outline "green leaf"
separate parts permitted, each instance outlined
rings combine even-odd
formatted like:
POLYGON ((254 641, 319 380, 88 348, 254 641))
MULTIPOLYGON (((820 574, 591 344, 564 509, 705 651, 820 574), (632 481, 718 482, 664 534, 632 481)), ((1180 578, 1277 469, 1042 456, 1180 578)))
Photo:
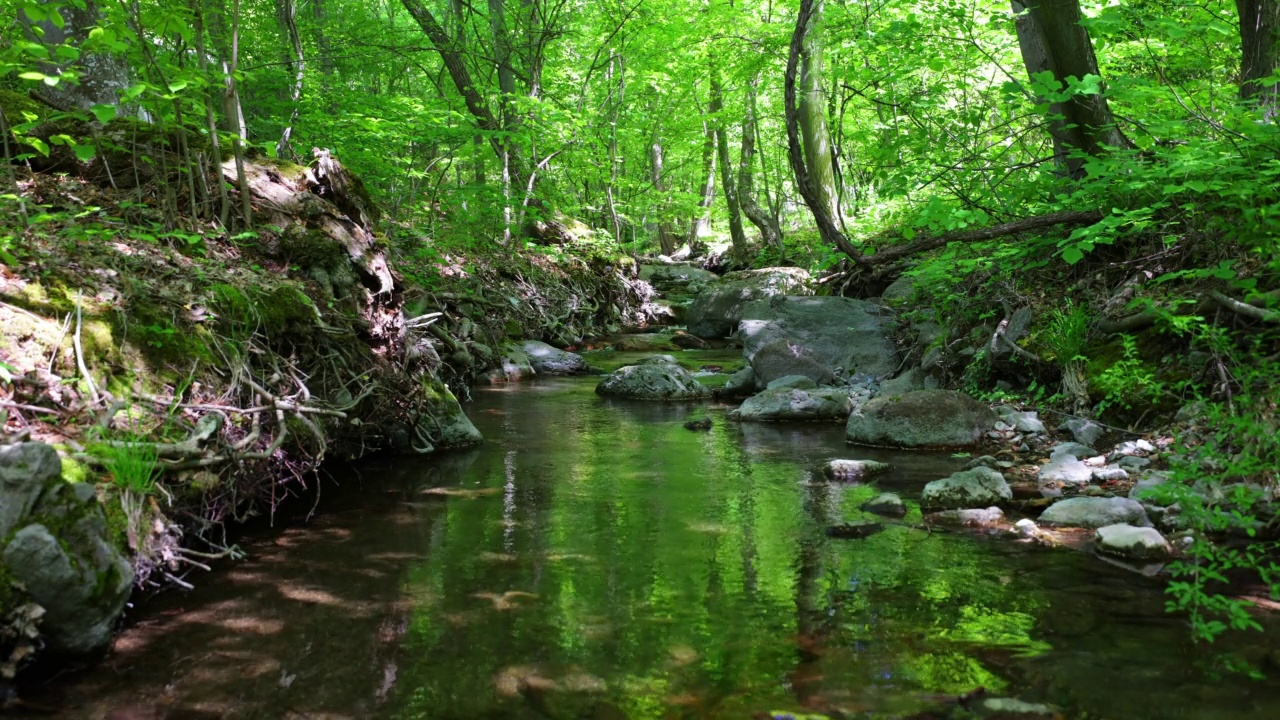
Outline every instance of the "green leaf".
POLYGON ((1062 256, 1064 260, 1071 266, 1077 263, 1084 258, 1084 253, 1077 245, 1063 249, 1062 256))
POLYGON ((74 153, 78 161, 87 163, 95 157, 96 153, 96 147, 89 144, 79 144, 74 147, 74 153))
POLYGON ((90 111, 99 123, 105 124, 109 122, 117 116, 116 106, 104 104, 100 104, 92 107, 90 111))
POLYGON ((45 74, 37 71, 28 71, 19 74, 19 77, 23 79, 37 81, 41 81, 45 80, 46 76, 45 74))
POLYGON ((47 144, 38 138, 30 137, 26 137, 22 139, 24 142, 32 147, 43 156, 48 157, 49 155, 49 148, 47 144))

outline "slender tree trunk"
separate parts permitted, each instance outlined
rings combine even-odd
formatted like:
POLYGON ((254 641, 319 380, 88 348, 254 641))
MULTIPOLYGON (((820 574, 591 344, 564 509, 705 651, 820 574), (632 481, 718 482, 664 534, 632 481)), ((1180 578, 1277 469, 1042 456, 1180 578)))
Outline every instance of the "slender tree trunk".
POLYGON ((694 250, 700 246, 699 238, 709 233, 710 209, 714 200, 716 171, 715 166, 716 157, 715 144, 715 134, 709 122, 704 118, 703 124, 704 136, 702 181, 699 191, 699 200, 697 213, 691 222, 687 237, 690 250, 694 250))
POLYGON ((296 5, 294 0, 280 0, 280 19, 287 33, 293 54, 293 61, 295 76, 290 99, 292 109, 290 117, 284 128, 276 147, 276 157, 285 157, 287 152, 291 152, 289 142, 300 111, 300 104, 305 72, 305 61, 301 38, 296 21, 296 5))
POLYGON ((730 161, 729 145, 723 115, 723 90, 720 84, 717 70, 713 65, 710 80, 711 94, 709 110, 716 136, 717 160, 722 187, 728 211, 733 258, 737 263, 746 264, 749 252, 741 215, 732 163, 730 161))
POLYGON ((800 69, 800 128, 802 133, 806 164, 818 201, 825 205, 834 219, 840 217, 837 201, 837 193, 831 137, 827 121, 827 105, 823 82, 823 49, 822 30, 825 0, 816 0, 804 39, 800 69))
MULTIPOLYGON (((1017 17, 1015 27, 1023 60, 1029 76, 1048 71, 1065 88, 1068 78, 1083 79, 1086 75, 1099 76, 1099 71, 1095 53, 1087 30, 1081 23, 1082 16, 1078 0, 1012 0, 1012 7, 1017 17)), ((1100 93, 1076 95, 1064 102, 1050 105, 1050 131, 1054 143, 1055 157, 1071 177, 1078 178, 1084 175, 1084 160, 1074 150, 1090 156, 1102 155, 1108 147, 1127 148, 1132 146, 1116 125, 1105 96, 1100 93)))
POLYGON ((1266 118, 1275 119, 1280 113, 1280 84, 1264 84, 1262 80, 1272 75, 1280 66, 1280 0, 1236 0, 1239 18, 1242 54, 1242 62, 1239 93, 1242 100, 1256 102, 1263 110, 1266 118))
MULTIPOLYGON (((666 183, 664 176, 664 165, 663 148, 661 139, 658 135, 660 128, 655 130, 655 136, 650 145, 651 176, 654 189, 659 195, 665 199, 666 183)), ((676 249, 676 240, 671 227, 671 223, 665 219, 665 200, 660 200, 655 212, 660 218, 658 225, 658 240, 663 255, 671 255, 676 249)))
POLYGON ((245 166, 244 141, 248 139, 239 98, 237 81, 235 77, 238 69, 239 51, 239 42, 240 0, 235 0, 233 5, 230 67, 227 73, 228 94, 238 121, 237 133, 233 137, 233 149, 237 174, 237 180, 241 197, 242 212, 247 227, 252 227, 252 219, 251 194, 248 186, 245 166))
POLYGON ((758 131, 756 113, 756 95, 760 76, 757 72, 748 85, 742 127, 742 136, 737 188, 739 204, 743 213, 759 230, 765 245, 777 248, 781 252, 783 248, 781 229, 775 219, 758 204, 754 195, 753 167, 755 154, 756 135, 758 131))
MULTIPOLYGON (((68 110, 86 110, 96 105, 119 105, 121 91, 129 86, 129 68, 122 57, 103 52, 82 52, 74 63, 79 69, 78 83, 62 82, 53 87, 41 86, 38 91, 43 99, 51 105, 68 110)), ((51 49, 63 44, 78 48, 88 39, 90 30, 102 24, 100 7, 95 0, 87 0, 80 8, 71 3, 41 0, 40 5, 51 12, 55 7, 63 22, 60 26, 48 19, 35 24, 28 23, 26 13, 19 12, 18 17, 25 27, 29 38, 51 49)), ((59 76, 72 60, 42 62, 39 69, 46 75, 59 76)))

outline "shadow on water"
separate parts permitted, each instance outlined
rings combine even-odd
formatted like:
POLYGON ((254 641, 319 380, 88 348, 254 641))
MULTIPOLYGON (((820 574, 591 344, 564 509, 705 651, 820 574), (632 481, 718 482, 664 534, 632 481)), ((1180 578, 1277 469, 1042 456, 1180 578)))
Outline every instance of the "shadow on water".
MULTIPOLYGON (((935 534, 897 525, 861 541, 828 540, 826 525, 861 518, 858 505, 885 488, 915 499, 924 483, 947 474, 964 462, 945 454, 850 450, 839 427, 742 425, 724 421, 725 407, 620 402, 597 398, 591 377, 476 392, 468 413, 490 441, 478 449, 439 457, 389 459, 365 464, 313 521, 243 543, 250 557, 199 578, 196 592, 166 595, 144 608, 103 666, 77 677, 56 679, 41 696, 70 718, 742 718, 781 709, 857 717, 888 717, 920 711, 940 695, 960 695, 975 689, 1060 705, 1074 718, 1280 718, 1280 689, 1221 672, 1223 647, 1193 647, 1183 621, 1166 615, 1161 585, 1083 555, 958 533, 935 534), (870 485, 830 485, 818 469, 834 457, 862 457, 893 462, 895 471, 870 485), (692 433, 681 424, 692 415, 713 417, 712 430, 692 433)), ((1276 635, 1243 638, 1263 647, 1276 635)))

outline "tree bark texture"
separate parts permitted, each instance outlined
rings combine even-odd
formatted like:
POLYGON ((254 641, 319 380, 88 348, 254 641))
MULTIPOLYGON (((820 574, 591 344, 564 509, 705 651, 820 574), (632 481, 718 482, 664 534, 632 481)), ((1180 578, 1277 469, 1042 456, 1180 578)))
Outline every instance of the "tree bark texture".
MULTIPOLYGON (((650 150, 651 178, 654 189, 660 196, 665 195, 667 187, 664 175, 664 156, 662 143, 660 137, 656 137, 651 141, 650 150)), ((658 239, 662 254, 670 256, 676 249, 676 239, 672 231, 671 223, 663 219, 658 222, 658 239)), ((663 217, 665 208, 657 207, 657 214, 663 217)))
POLYGON ((763 242, 768 246, 783 250, 781 228, 773 216, 768 213, 757 203, 754 193, 753 165, 755 156, 755 146, 757 130, 756 103, 757 88, 760 76, 757 72, 748 85, 742 127, 742 136, 737 187, 739 204, 743 213, 760 231, 763 242))
MULTIPOLYGON (((77 83, 64 81, 53 87, 41 87, 40 96, 51 105, 69 110, 86 110, 96 105, 119 105, 121 91, 129 87, 129 69, 123 58, 107 53, 85 52, 73 63, 41 63, 41 72, 51 76, 59 76, 72 64, 78 66, 77 83)), ((33 24, 42 30, 42 36, 35 35, 23 12, 17 15, 26 26, 29 38, 51 49, 64 44, 79 48, 87 39, 90 30, 101 24, 101 12, 96 0, 89 0, 81 7, 63 2, 56 3, 57 10, 64 22, 61 28, 49 20, 33 24)), ((55 3, 44 0, 39 5, 50 11, 55 3)))
POLYGON ((1239 18, 1242 54, 1239 94, 1242 100, 1256 102, 1262 107, 1267 118, 1274 119, 1280 114, 1280 84, 1263 84, 1262 79, 1271 76, 1280 66, 1280 0, 1236 0, 1239 18))
POLYGON ((301 38, 296 21, 296 0, 279 0, 279 18, 290 45, 295 76, 290 98, 291 113, 276 147, 276 157, 286 157, 286 153, 290 151, 290 139, 298 118, 305 74, 305 60, 301 38))
POLYGON ((704 138, 702 174, 700 177, 704 180, 698 190, 699 196, 698 210, 690 225, 687 241, 691 249, 696 248, 700 237, 709 232, 710 208, 714 200, 716 169, 715 133, 708 121, 704 118, 704 138))
MULTIPOLYGON (((1087 29, 1083 26, 1079 0, 1012 0, 1012 9, 1017 16, 1015 26, 1021 52, 1029 77, 1048 71, 1065 88, 1068 78, 1082 79, 1088 75, 1099 76, 1097 60, 1087 29)), ((1116 125, 1105 95, 1100 94, 1076 95, 1063 102, 1050 104, 1050 128, 1056 160, 1065 167, 1070 177, 1083 177, 1084 159, 1072 156, 1074 149, 1094 157, 1100 155, 1109 147, 1127 148, 1132 146, 1116 125)))
POLYGON ((815 0, 802 46, 800 69, 800 95, 799 99, 800 123, 806 162, 818 199, 827 207, 832 217, 839 218, 838 198, 834 164, 832 141, 827 121, 827 104, 823 81, 823 46, 822 31, 825 0, 815 0))
POLYGON ((747 243, 738 198, 732 164, 730 160, 729 146, 723 114, 723 90, 720 84, 717 70, 713 67, 710 81, 711 95, 709 110, 716 135, 717 157, 722 188, 725 198, 728 211, 733 257, 740 262, 746 262, 748 254, 747 243))

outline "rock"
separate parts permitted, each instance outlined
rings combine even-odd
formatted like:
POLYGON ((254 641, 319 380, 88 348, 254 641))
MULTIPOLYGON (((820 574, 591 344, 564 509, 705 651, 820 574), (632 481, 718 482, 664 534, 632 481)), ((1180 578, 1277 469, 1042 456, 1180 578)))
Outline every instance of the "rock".
POLYGON ((416 452, 425 453, 438 449, 465 447, 483 442, 483 436, 466 415, 457 399, 444 382, 434 378, 424 379, 422 395, 424 402, 417 420, 416 439, 412 447, 416 452), (434 448, 423 445, 423 439, 434 448))
POLYGON ((758 382, 766 383, 784 375, 801 374, 811 377, 820 385, 830 383, 833 377, 850 377, 860 375, 882 377, 893 373, 899 365, 897 348, 889 338, 895 327, 891 312, 871 302, 841 297, 813 297, 777 296, 747 303, 742 312, 738 333, 744 344, 744 354, 756 373, 758 382))
POLYGON ((744 308, 751 301, 778 295, 811 295, 810 277, 807 271, 797 268, 770 268, 729 273, 705 288, 692 301, 686 313, 688 332, 702 338, 725 338, 736 330, 743 315, 744 308))
POLYGON ((890 380, 883 381, 880 385, 880 394, 887 395, 899 395, 916 390, 937 388, 937 383, 936 379, 926 375, 920 368, 913 368, 890 380))
POLYGON ((1142 506, 1137 501, 1126 498, 1077 497, 1059 501, 1048 508, 1040 517, 1040 523, 1064 526, 1098 528, 1119 523, 1127 523, 1133 525, 1147 527, 1151 524, 1142 506))
POLYGON ((995 470, 999 469, 999 460, 993 456, 985 455, 974 459, 967 463, 964 469, 973 469, 977 467, 986 467, 995 470))
POLYGON ((892 468, 890 464, 868 460, 835 459, 828 462, 824 467, 824 475, 837 480, 857 480, 887 472, 892 468))
POLYGON ((786 389, 811 389, 816 387, 815 382, 807 376, 801 375, 788 375, 776 379, 768 383, 767 390, 786 389))
POLYGON ((878 533, 885 528, 882 524, 871 521, 846 523, 826 527, 826 536, 842 539, 862 539, 878 533))
POLYGON ((706 341, 698 337, 683 331, 677 331, 671 338, 671 342, 677 347, 684 349, 690 349, 705 350, 710 349, 711 345, 706 341))
POLYGON ((520 347, 535 372, 547 375, 577 375, 589 373, 590 368, 586 361, 580 355, 555 348, 548 344, 537 341, 525 341, 520 347))
POLYGON ((1012 500, 1012 491, 1002 475, 994 470, 984 467, 978 467, 971 470, 960 471, 947 478, 930 482, 925 486, 921 496, 921 507, 932 509, 962 509, 998 505, 1012 500))
MULTIPOLYGON (((16 603, 33 602, 46 611, 39 627, 45 644, 52 650, 72 654, 89 654, 107 646, 115 623, 124 609, 133 581, 133 570, 125 556, 111 543, 105 515, 90 484, 68 485, 61 477, 61 462, 53 448, 39 443, 26 443, 0 448, 0 512, 8 529, 0 537, 0 561, 8 576, 26 590, 8 598, 16 603)), ((0 618, 14 608, 0 606, 0 618)))
POLYGON ((674 365, 679 365, 678 361, 674 356, 667 354, 658 354, 644 359, 638 364, 643 365, 661 365, 665 364, 674 365))
POLYGON ((1051 457, 1061 455, 1068 455, 1078 459, 1090 458, 1098 454, 1091 448, 1076 442, 1058 443, 1051 448, 1050 453, 1051 457))
POLYGON ((672 401, 700 400, 710 396, 710 389, 698 382, 691 373, 676 364, 666 362, 623 367, 606 376, 596 387, 596 394, 634 399, 672 401))
POLYGON ((907 507, 898 494, 885 492, 860 506, 863 511, 890 518, 903 518, 907 512, 907 507))
MULTIPOLYGON (((1015 343, 1020 339, 1027 335, 1032 321, 1031 309, 1023 307, 1013 312, 1010 316, 1002 332, 1002 336, 1011 343, 1015 343)), ((1006 366, 1014 356, 1014 352, 1005 342, 998 342, 989 349, 989 361, 998 366, 1006 366)))
POLYGON ((24 518, 29 517, 39 498, 49 484, 61 478, 61 461, 56 451, 49 445, 42 443, 20 443, 0 447, 0 543, 14 530, 24 518))
POLYGON ((1122 456, 1117 459, 1116 465, 1120 468, 1130 472, 1138 471, 1147 468, 1152 462, 1148 459, 1143 457, 1133 456, 1122 456))
POLYGON ((538 372, 533 368, 532 360, 522 347, 514 345, 506 345, 501 348, 501 355, 498 359, 498 367, 490 370, 482 376, 482 380, 491 385, 503 384, 528 380, 534 378, 538 372))
POLYGON ((846 428, 846 438, 850 443, 901 447, 968 447, 977 444, 996 422, 996 416, 989 408, 965 394, 948 390, 921 390, 901 395, 881 396, 869 401, 850 415, 846 428))
POLYGON ((613 347, 616 351, 646 352, 667 351, 677 349, 677 347, 673 342, 673 336, 668 334, 654 333, 641 333, 624 336, 614 342, 613 347))
POLYGON ((1020 411, 1008 406, 998 406, 995 411, 1007 425, 1021 433, 1045 433, 1046 429, 1043 423, 1038 417, 1038 413, 1031 411, 1020 411))
POLYGON ((1140 439, 1135 441, 1127 441, 1119 444, 1112 450, 1112 455, 1117 456, 1144 456, 1149 454, 1155 452, 1156 448, 1151 443, 1144 439, 1140 439))
POLYGON ((718 281, 719 277, 713 273, 698 267, 685 264, 642 264, 639 270, 639 278, 650 282, 653 286, 662 290, 683 289, 688 289, 692 286, 709 284, 718 281))
POLYGON ((1042 704, 1035 704, 1009 698, 984 698, 979 707, 979 716, 985 720, 1062 720, 1063 716, 1059 710, 1051 706, 1042 704))
POLYGON ((1013 525, 1018 534, 1024 537, 1029 537, 1034 535, 1040 530, 1035 521, 1028 518, 1022 518, 1013 525))
POLYGON ((710 430, 712 427, 712 420, 709 418, 697 419, 689 420, 683 423, 683 427, 688 430, 697 431, 710 430))
POLYGON ((926 521, 934 524, 967 526, 968 527, 991 527, 1001 522, 1004 518, 1004 512, 998 507, 993 506, 983 509, 959 509, 947 510, 931 513, 924 517, 926 521))
POLYGON ((755 390, 756 383, 754 371, 749 366, 732 374, 722 389, 722 394, 731 397, 744 397, 752 394, 755 390))
POLYGON ((1088 446, 1094 446, 1105 431, 1101 426, 1085 418, 1070 417, 1060 427, 1069 431, 1076 442, 1088 446))
POLYGON ((1172 552, 1172 548, 1160 532, 1150 527, 1137 527, 1123 522, 1098 528, 1095 534, 1098 552, 1127 559, 1145 561, 1166 559, 1172 552))
POLYGON ((1149 502, 1153 501, 1158 494, 1156 489, 1166 484, 1170 478, 1166 473, 1158 472, 1149 472, 1142 475, 1130 489, 1128 497, 1149 502))
POLYGON ((1185 423, 1200 419, 1208 412, 1209 407, 1204 401, 1195 401, 1179 408, 1175 416, 1175 421, 1181 423, 1185 423))
POLYGON ((1091 482, 1094 470, 1076 457, 1065 452, 1059 452, 1052 455, 1049 462, 1042 466, 1037 475, 1037 480, 1042 484, 1058 482, 1076 485, 1085 485, 1091 482))
POLYGON ((838 422, 845 421, 852 409, 853 405, 848 389, 828 388, 797 389, 782 387, 761 392, 745 400, 740 406, 729 414, 735 420, 765 422, 800 421, 825 421, 838 422))
POLYGON ((1126 480, 1129 478, 1128 472, 1121 467, 1092 468, 1092 477, 1093 481, 1102 483, 1126 480))
POLYGON ((915 283, 914 278, 905 275, 899 277, 893 282, 881 293, 881 299, 892 302, 901 302, 909 299, 915 294, 915 283))

